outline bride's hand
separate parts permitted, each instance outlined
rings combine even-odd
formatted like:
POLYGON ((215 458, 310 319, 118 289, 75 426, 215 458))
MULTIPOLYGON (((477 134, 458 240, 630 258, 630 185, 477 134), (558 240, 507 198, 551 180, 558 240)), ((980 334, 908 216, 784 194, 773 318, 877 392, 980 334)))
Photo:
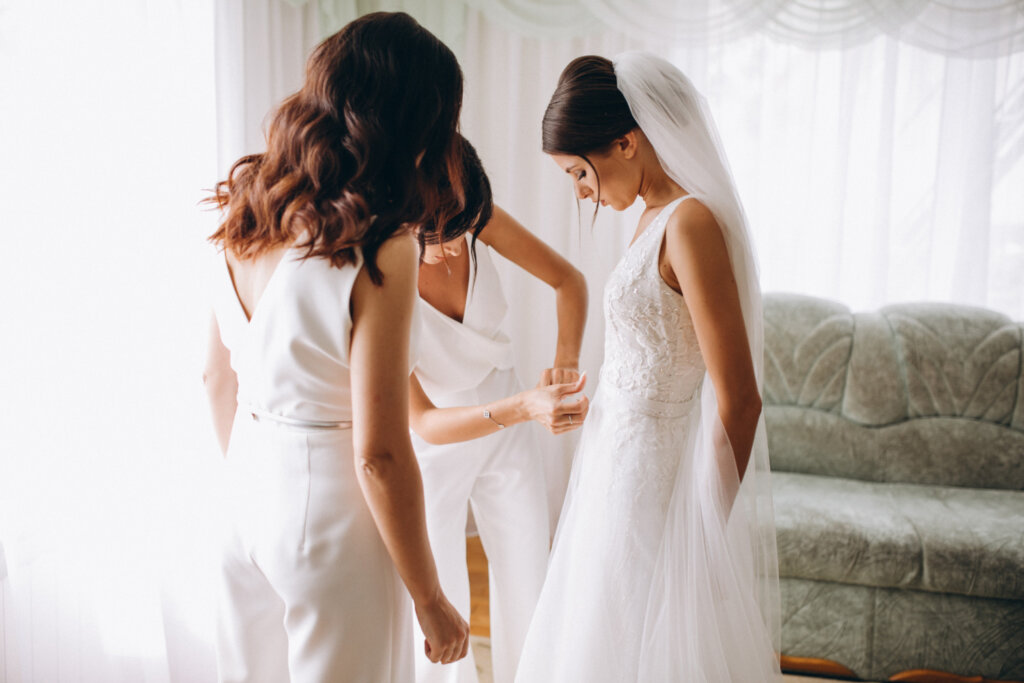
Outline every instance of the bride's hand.
POLYGON ((553 367, 543 370, 537 385, 538 387, 542 387, 551 385, 573 383, 579 379, 580 373, 577 368, 557 367, 553 367))
POLYGON ((586 382, 586 373, 583 373, 573 382, 539 386, 523 393, 525 409, 529 418, 543 425, 554 434, 560 434, 579 428, 583 423, 589 410, 589 400, 584 394, 574 400, 564 400, 567 396, 582 392, 586 382))

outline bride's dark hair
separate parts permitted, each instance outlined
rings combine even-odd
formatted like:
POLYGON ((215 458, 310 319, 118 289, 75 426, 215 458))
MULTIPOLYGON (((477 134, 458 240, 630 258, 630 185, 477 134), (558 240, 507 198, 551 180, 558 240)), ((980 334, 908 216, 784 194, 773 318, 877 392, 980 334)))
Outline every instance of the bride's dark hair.
POLYGON ((379 285, 382 277, 375 259, 379 247, 398 232, 429 221, 441 225, 464 205, 461 170, 455 139, 462 98, 463 76, 454 55, 444 44, 407 14, 378 12, 362 16, 322 42, 308 58, 304 86, 280 104, 267 129, 267 152, 242 157, 232 167, 226 180, 219 182, 208 201, 227 211, 223 221, 210 239, 244 259, 299 239, 307 257, 326 257, 337 267, 355 262, 357 248, 361 248, 370 278, 379 285), (440 189, 442 177, 449 186, 443 197, 440 189))
POLYGON ((638 127, 625 98, 618 88, 613 63, 605 57, 589 55, 575 58, 564 69, 544 114, 542 124, 542 152, 549 154, 564 154, 582 157, 590 166, 598 182, 598 196, 600 196, 600 179, 588 155, 607 151, 614 141, 638 127))

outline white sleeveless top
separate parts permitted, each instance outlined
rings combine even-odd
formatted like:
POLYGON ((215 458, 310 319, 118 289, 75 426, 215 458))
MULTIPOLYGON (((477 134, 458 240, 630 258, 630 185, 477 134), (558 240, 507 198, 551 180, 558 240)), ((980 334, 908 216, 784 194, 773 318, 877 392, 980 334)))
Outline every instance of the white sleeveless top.
MULTIPOLYGON (((415 372, 428 396, 436 403, 446 396, 477 387, 494 370, 512 369, 514 362, 514 353, 509 339, 501 327, 508 308, 498 274, 491 257, 489 247, 478 241, 475 262, 471 257, 469 282, 463 319, 461 323, 446 315, 421 298, 422 323, 418 362, 415 366, 415 372)), ((465 238, 467 250, 475 239, 467 234, 465 238)))
MULTIPOLYGON (((291 420, 309 422, 349 422, 352 416, 349 359, 352 325, 350 299, 353 286, 363 264, 362 253, 357 250, 357 262, 336 269, 325 257, 301 258, 306 250, 291 248, 281 259, 248 321, 240 303, 223 253, 218 253, 213 275, 213 306, 223 342, 231 353, 231 365, 238 377, 238 405, 254 411, 291 420)), ((418 307, 414 307, 412 350, 416 347, 418 307)))

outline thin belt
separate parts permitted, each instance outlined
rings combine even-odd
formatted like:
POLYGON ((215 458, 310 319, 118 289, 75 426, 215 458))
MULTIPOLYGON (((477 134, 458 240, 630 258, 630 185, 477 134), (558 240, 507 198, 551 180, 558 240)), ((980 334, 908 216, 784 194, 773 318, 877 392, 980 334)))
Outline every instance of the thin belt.
POLYGON ((298 430, 344 430, 352 428, 352 421, 326 421, 306 420, 278 415, 253 407, 246 408, 254 421, 270 423, 282 427, 298 430))
POLYGON ((628 390, 616 386, 602 374, 598 388, 598 393, 603 392, 634 411, 656 418, 674 418, 681 417, 691 412, 699 403, 701 385, 697 386, 689 397, 679 402, 666 402, 646 398, 628 390))

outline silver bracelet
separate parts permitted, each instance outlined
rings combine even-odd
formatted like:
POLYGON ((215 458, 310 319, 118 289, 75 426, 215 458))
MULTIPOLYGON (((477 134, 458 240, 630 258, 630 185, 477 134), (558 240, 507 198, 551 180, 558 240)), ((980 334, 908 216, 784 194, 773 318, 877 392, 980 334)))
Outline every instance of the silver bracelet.
POLYGON ((483 416, 489 419, 496 424, 499 428, 504 429, 505 425, 497 421, 491 414, 490 410, 484 407, 483 412, 483 416))

